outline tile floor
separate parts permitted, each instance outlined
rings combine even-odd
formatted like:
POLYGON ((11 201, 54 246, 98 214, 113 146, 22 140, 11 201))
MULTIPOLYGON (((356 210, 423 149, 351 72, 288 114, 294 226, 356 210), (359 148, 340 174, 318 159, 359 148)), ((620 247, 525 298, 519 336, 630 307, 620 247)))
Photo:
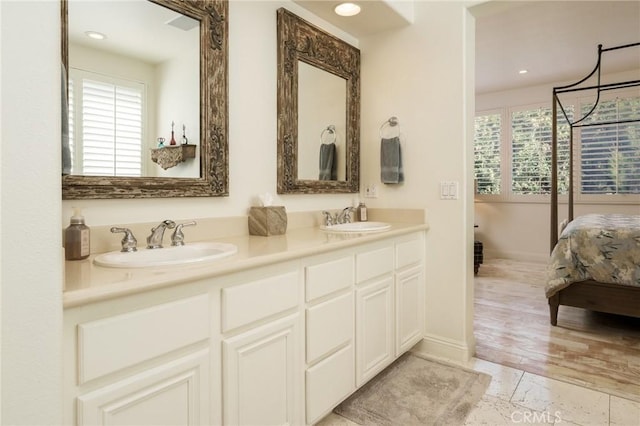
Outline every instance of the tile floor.
MULTIPOLYGON (((538 425, 542 424, 575 426, 640 426, 640 403, 572 384, 532 374, 512 368, 473 358, 466 367, 492 375, 492 381, 484 396, 469 415, 465 424, 469 426, 482 425, 496 426, 501 425, 538 425)), ((323 419, 318 426, 353 426, 357 424, 333 413, 323 419)))

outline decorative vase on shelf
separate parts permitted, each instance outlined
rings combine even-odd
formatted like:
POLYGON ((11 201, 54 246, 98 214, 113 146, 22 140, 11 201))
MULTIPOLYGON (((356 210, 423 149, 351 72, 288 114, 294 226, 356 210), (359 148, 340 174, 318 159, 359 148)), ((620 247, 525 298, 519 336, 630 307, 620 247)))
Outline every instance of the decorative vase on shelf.
POLYGON ((172 120, 171 128, 172 126, 171 135, 170 145, 176 145, 176 141, 174 135, 174 123, 172 120))

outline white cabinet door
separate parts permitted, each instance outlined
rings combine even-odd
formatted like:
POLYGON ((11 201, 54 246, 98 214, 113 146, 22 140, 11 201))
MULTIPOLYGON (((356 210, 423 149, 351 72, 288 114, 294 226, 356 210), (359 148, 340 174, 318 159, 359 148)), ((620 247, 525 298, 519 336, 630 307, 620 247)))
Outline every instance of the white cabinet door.
POLYGON ((301 364, 303 343, 300 339, 300 314, 294 314, 248 331, 223 341, 223 411, 224 425, 290 425, 303 423, 302 409, 304 401, 303 396, 304 388, 301 364))
POLYGON ((146 371, 78 397, 77 402, 77 425, 134 425, 138 426, 153 425, 210 425, 209 416, 209 350, 203 350, 198 352, 146 371))
POLYGON ((356 319, 357 387, 362 385, 394 360, 394 328, 393 301, 394 297, 393 290, 393 276, 386 276, 356 290, 356 319))
POLYGON ((418 342, 423 337, 425 299, 424 298, 424 277, 423 268, 421 265, 396 274, 396 356, 399 356, 418 342))

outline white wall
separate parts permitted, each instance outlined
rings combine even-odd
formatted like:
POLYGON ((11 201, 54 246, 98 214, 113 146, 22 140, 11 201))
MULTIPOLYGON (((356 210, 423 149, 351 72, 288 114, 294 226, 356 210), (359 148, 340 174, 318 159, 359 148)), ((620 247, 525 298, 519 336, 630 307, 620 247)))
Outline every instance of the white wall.
MULTIPOLYGON (((550 250, 550 206, 548 201, 535 203, 511 201, 491 202, 487 198, 475 203, 475 212, 476 222, 479 226, 476 232, 477 239, 483 242, 485 257, 490 258, 505 258, 537 262, 547 262, 550 250)), ((476 97, 476 110, 479 112, 513 106, 524 106, 539 103, 546 103, 550 105, 553 87, 570 82, 557 82, 544 85, 528 87, 506 91, 482 94, 476 97)), ((575 204, 575 216, 590 213, 607 213, 640 214, 640 207, 636 204, 601 204, 575 204)), ((602 75, 602 83, 640 79, 640 70, 602 75)), ((559 221, 564 220, 567 216, 567 206, 560 198, 559 221)), ((581 96, 593 96, 593 92, 585 92, 581 96)), ((585 70, 585 75, 592 70, 585 70)))
POLYGON ((1 251, 2 255, 0 268, 2 312, 1 325, 1 350, 2 424, 23 425, 39 425, 62 424, 61 397, 62 259, 60 221, 61 196, 60 181, 60 99, 61 95, 60 70, 59 3, 50 1, 1 1, 0 5, 1 107, 0 179, 2 199, 0 217, 1 251))
POLYGON ((416 2, 414 8, 414 25, 405 28, 361 39, 362 63, 362 184, 377 184, 378 199, 366 199, 370 207, 405 207, 428 208, 430 229, 427 235, 427 319, 427 349, 447 357, 462 358, 473 353, 472 310, 473 293, 471 269, 472 225, 472 173, 472 135, 468 131, 473 120, 474 22, 461 2, 416 2), (405 183, 400 185, 382 185, 380 178, 380 125, 391 116, 398 116, 404 141, 403 152, 405 183), (442 179, 456 181, 460 183, 460 199, 445 201, 439 199, 439 183, 442 179))
MULTIPOLYGON (((200 145, 200 86, 199 32, 191 29, 192 43, 179 56, 160 64, 156 67, 158 88, 157 115, 157 127, 150 136, 150 140, 155 142, 158 137, 165 137, 165 145, 169 145, 171 140, 171 123, 174 122, 174 138, 177 144, 182 144, 183 125, 187 126, 185 132, 190 144, 200 145)), ((164 170, 157 164, 153 164, 154 175, 165 177, 200 177, 200 164, 197 158, 187 160, 178 166, 164 170)), ((199 146, 196 153, 199 159, 200 151, 199 146)))

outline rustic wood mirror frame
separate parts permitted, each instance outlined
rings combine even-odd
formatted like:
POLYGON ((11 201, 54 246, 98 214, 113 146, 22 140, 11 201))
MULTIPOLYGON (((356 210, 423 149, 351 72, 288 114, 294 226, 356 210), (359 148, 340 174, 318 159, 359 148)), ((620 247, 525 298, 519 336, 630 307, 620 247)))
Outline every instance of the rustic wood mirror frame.
POLYGON ((278 97, 277 101, 278 119, 278 169, 277 190, 279 194, 294 193, 355 193, 359 191, 360 93, 360 53, 358 49, 309 23, 282 7, 277 13, 278 45, 278 97), (346 181, 314 180, 298 180, 298 60, 347 80, 346 81, 346 181))
MULTIPOLYGON (((148 0, 200 21, 200 178, 136 177, 123 177, 66 175, 62 177, 62 199, 152 198, 228 196, 228 20, 228 0, 198 0, 194 1, 170 0, 148 0)), ((62 58, 65 69, 68 69, 68 0, 61 0, 62 58)))

